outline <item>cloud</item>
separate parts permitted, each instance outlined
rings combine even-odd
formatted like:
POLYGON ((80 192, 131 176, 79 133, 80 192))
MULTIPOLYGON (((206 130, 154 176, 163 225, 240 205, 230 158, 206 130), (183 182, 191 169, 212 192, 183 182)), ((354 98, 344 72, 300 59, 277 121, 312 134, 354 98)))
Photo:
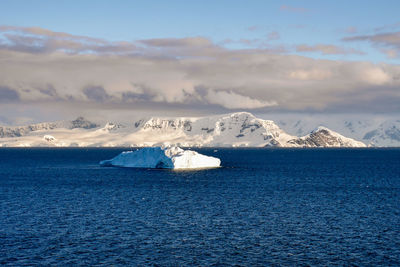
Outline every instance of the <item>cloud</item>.
POLYGON ((352 26, 348 26, 350 27, 347 27, 344 31, 349 34, 354 34, 358 32, 358 31, 357 27, 352 26))
POLYGON ((295 13, 304 13, 309 12, 309 9, 308 9, 301 7, 295 7, 287 5, 281 5, 280 8, 280 10, 285 11, 287 11, 295 13))
MULTIPOLYGON (((362 62, 319 60, 301 56, 284 54, 269 48, 245 49, 231 50, 218 45, 203 37, 154 39, 137 41, 133 44, 120 43, 112 43, 114 50, 100 49, 100 44, 109 46, 108 42, 93 38, 53 32, 38 28, 21 28, 24 33, 18 41, 3 40, 0 50, 0 60, 8 64, 0 64, 0 100, 5 101, 13 101, 28 105, 47 106, 55 102, 57 107, 72 105, 75 109, 88 107, 100 110, 111 108, 159 110, 190 110, 195 109, 224 111, 234 109, 254 109, 266 111, 277 110, 284 111, 331 110, 353 109, 365 111, 376 109, 385 110, 385 101, 389 101, 386 112, 400 111, 400 104, 396 106, 394 100, 400 101, 398 90, 400 83, 400 66, 391 64, 375 64, 368 62, 362 62), (59 38, 59 43, 35 41, 42 38, 59 38), (86 46, 91 42, 97 50, 82 50, 82 46, 86 46), (78 43, 74 53, 70 53, 73 46, 67 40, 78 43), (121 53, 125 47, 132 47, 131 53, 121 53)), ((310 51, 317 50, 321 53, 347 53, 336 47, 306 46, 302 50, 310 51)), ((7 28, 7 32, 20 30, 7 28)))
POLYGON ((247 30, 250 31, 256 31, 260 29, 260 27, 256 25, 255 25, 248 27, 247 30))
POLYGON ((398 48, 400 47, 400 32, 392 32, 390 33, 383 33, 372 35, 363 35, 348 37, 341 39, 344 41, 368 41, 372 43, 380 44, 388 46, 392 46, 398 48))
POLYGON ((384 31, 388 31, 388 30, 392 31, 396 29, 400 28, 400 22, 399 22, 392 24, 388 24, 378 27, 377 27, 373 30, 376 32, 384 31))
POLYGON ((238 94, 232 91, 222 91, 208 90, 207 94, 205 95, 205 99, 211 104, 219 105, 228 109, 254 109, 274 106, 278 104, 274 101, 262 101, 246 96, 238 94))
POLYGON ((400 51, 398 51, 395 49, 382 49, 382 52, 385 53, 387 57, 393 59, 399 57, 399 55, 400 51))
POLYGON ((48 84, 46 85, 48 86, 40 87, 38 88, 39 92, 43 94, 44 95, 48 96, 52 98, 54 98, 58 97, 57 91, 56 90, 52 85, 48 84))
POLYGON ((93 87, 85 87, 83 90, 84 95, 88 98, 87 99, 97 102, 103 102, 111 98, 111 96, 109 96, 103 87, 99 86, 95 86, 93 87))
POLYGON ((303 44, 301 45, 296 46, 296 51, 299 52, 316 52, 321 53, 324 55, 340 55, 355 54, 362 55, 365 54, 361 51, 355 49, 349 48, 340 47, 335 45, 331 45, 321 44, 311 46, 303 44))
POLYGON ((370 35, 361 35, 343 38, 342 40, 348 42, 360 41, 364 41, 368 42, 377 47, 380 48, 383 53, 385 53, 388 51, 387 48, 390 48, 391 52, 390 51, 389 56, 392 57, 395 53, 392 51, 400 52, 400 31, 398 32, 382 33, 370 35))
POLYGON ((111 42, 98 38, 93 38, 65 33, 59 32, 55 32, 45 29, 36 27, 0 26, 0 48, 33 53, 50 53, 58 51, 69 53, 101 53, 126 54, 137 53, 139 52, 137 48, 133 43, 123 42, 111 42))
POLYGON ((380 68, 369 68, 364 71, 365 79, 368 83, 377 85, 381 85, 386 83, 390 81, 391 78, 390 77, 385 71, 380 68))
POLYGON ((269 33, 268 32, 267 39, 269 41, 276 40, 280 39, 280 34, 278 32, 274 31, 269 33))
POLYGON ((250 39, 242 38, 238 40, 226 39, 222 42, 221 41, 220 45, 226 45, 239 44, 246 47, 250 50, 250 48, 255 49, 262 50, 266 53, 275 53, 277 54, 286 53, 290 50, 284 45, 280 44, 271 44, 270 40, 271 41, 276 40, 281 37, 278 35, 273 34, 269 36, 269 34, 264 38, 258 38, 250 39))
POLYGON ((15 102, 19 100, 19 93, 15 90, 11 89, 7 87, 0 86, 0 102, 15 102))
POLYGON ((310 80, 325 80, 331 78, 333 74, 329 71, 327 70, 315 69, 307 70, 309 69, 305 70, 296 70, 289 73, 289 77, 292 79, 305 80, 303 81, 310 80))
POLYGON ((157 47, 180 47, 178 48, 185 47, 202 47, 213 46, 213 43, 209 40, 205 38, 201 37, 194 37, 190 38, 171 38, 140 40, 139 43, 142 43, 148 46, 157 47))

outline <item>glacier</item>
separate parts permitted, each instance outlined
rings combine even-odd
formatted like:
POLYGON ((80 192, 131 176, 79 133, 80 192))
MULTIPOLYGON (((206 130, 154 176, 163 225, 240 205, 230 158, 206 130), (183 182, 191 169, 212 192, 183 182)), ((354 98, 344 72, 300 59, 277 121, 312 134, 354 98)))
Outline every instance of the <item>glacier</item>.
POLYGON ((126 151, 109 160, 104 160, 100 162, 101 166, 129 167, 134 168, 146 168, 169 169, 189 169, 212 168, 220 167, 220 159, 210 156, 206 156, 194 151, 188 150, 184 150, 178 147, 168 147, 164 148, 158 147, 145 147, 147 148, 142 148, 135 151, 126 151))

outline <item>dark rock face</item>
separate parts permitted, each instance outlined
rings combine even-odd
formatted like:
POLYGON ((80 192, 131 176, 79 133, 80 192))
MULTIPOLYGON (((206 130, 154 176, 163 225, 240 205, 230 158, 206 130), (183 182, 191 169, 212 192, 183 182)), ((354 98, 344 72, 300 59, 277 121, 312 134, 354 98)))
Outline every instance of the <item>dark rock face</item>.
POLYGON ((295 144, 305 147, 322 147, 335 146, 340 147, 345 145, 342 141, 336 137, 331 135, 329 131, 324 129, 319 130, 311 133, 310 135, 303 139, 299 138, 288 141, 288 143, 295 144))
POLYGON ((144 122, 143 118, 142 120, 140 120, 134 123, 135 127, 136 128, 137 128, 143 124, 144 122))
POLYGON ((270 139, 270 141, 264 146, 267 147, 281 147, 281 145, 278 141, 274 139, 270 139))
POLYGON ((258 129, 262 127, 262 125, 258 122, 251 123, 247 121, 245 121, 244 123, 243 121, 242 127, 240 131, 240 133, 243 133, 245 130, 250 128, 250 131, 253 132, 258 129))
POLYGON ((184 130, 187 131, 191 131, 192 129, 192 125, 190 121, 185 121, 184 124, 184 130))
POLYGON ((8 137, 19 137, 25 134, 25 129, 18 128, 0 127, 0 136, 1 138, 8 137))
MULTIPOLYGON (((174 120, 161 120, 159 121, 153 120, 144 124, 143 129, 149 129, 147 128, 157 129, 168 128, 176 130, 178 129, 182 129, 182 128, 186 131, 191 131, 192 129, 192 123, 191 121, 183 120, 176 121, 174 120)), ((137 125, 140 126, 140 124, 137 125)))
POLYGON ((100 126, 100 125, 97 124, 89 121, 85 119, 82 117, 78 117, 78 118, 72 121, 71 124, 71 129, 79 128, 88 129, 96 128, 100 126))
POLYGON ((116 123, 107 123, 105 127, 109 132, 114 132, 119 130, 117 129, 125 128, 126 126, 122 124, 116 123))
POLYGON ((214 132, 214 128, 201 128, 202 131, 207 131, 205 132, 210 133, 214 132))

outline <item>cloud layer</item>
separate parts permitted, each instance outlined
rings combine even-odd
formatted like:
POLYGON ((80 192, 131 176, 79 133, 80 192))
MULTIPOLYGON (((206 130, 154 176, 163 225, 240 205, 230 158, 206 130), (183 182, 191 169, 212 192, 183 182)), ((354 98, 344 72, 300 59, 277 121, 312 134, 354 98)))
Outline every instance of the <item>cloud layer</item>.
POLYGON ((350 42, 359 41, 366 41, 381 49, 381 51, 385 53, 389 58, 394 58, 399 57, 400 53, 400 31, 397 32, 381 33, 369 35, 361 35, 348 37, 341 39, 344 41, 350 42))
POLYGON ((321 44, 310 46, 311 45, 302 44, 304 45, 299 45, 296 47, 296 51, 299 52, 317 52, 321 53, 325 55, 341 55, 354 54, 363 55, 364 53, 355 49, 349 48, 345 48, 334 45, 331 45, 321 44))
MULTIPOLYGON (((400 67, 396 65, 359 62, 320 60, 288 54, 277 54, 268 49, 253 49, 231 50, 215 44, 206 38, 198 37, 177 39, 173 38, 142 40, 130 43, 124 42, 110 42, 100 39, 54 32, 39 28, 26 28, 2 26, 0 33, 0 102, 29 103, 89 104, 100 109, 118 105, 133 109, 153 107, 159 105, 172 109, 177 108, 201 108, 218 107, 222 110, 247 109, 293 111, 370 111, 391 112, 400 110, 400 67)), ((305 45, 297 49, 309 51, 316 51, 327 54, 343 54, 355 52, 332 46, 309 46, 305 45)), ((346 41, 365 40, 369 37, 352 36, 346 41)), ((383 39, 396 49, 397 39, 383 39)), ((280 38, 275 33, 273 39, 280 38)))

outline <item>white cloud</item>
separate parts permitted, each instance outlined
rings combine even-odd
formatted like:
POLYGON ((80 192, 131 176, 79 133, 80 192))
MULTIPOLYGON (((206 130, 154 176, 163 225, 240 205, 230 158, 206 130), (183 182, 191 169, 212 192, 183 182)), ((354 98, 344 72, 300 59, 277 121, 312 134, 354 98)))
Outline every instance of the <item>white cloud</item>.
POLYGON ((388 58, 393 59, 399 57, 399 55, 400 51, 398 51, 394 49, 382 49, 382 52, 385 53, 388 58))
POLYGON ((313 69, 311 70, 296 70, 289 73, 289 77, 293 79, 304 80, 324 80, 329 78, 333 75, 332 74, 330 71, 324 70, 313 69))
POLYGON ((267 39, 269 41, 276 40, 280 39, 280 34, 278 32, 274 31, 269 33, 268 32, 267 39))
POLYGON ((371 84, 378 85, 382 85, 389 82, 391 77, 380 68, 376 67, 374 68, 370 68, 365 70, 362 76, 365 80, 367 82, 371 84))
POLYGON ((313 45, 313 46, 302 44, 304 45, 299 45, 296 47, 296 51, 299 52, 318 52, 323 54, 324 55, 340 55, 355 54, 361 55, 365 54, 361 51, 351 48, 346 48, 334 45, 324 44, 313 45))
POLYGON ((281 5, 280 8, 280 10, 285 11, 287 11, 295 13, 305 13, 309 12, 309 9, 308 9, 301 7, 295 7, 287 5, 281 5))
POLYGON ((274 101, 267 101, 259 100, 246 96, 238 94, 232 91, 221 91, 209 90, 205 98, 209 103, 213 104, 220 105, 228 109, 253 109, 267 107, 275 106, 278 104, 274 101))

